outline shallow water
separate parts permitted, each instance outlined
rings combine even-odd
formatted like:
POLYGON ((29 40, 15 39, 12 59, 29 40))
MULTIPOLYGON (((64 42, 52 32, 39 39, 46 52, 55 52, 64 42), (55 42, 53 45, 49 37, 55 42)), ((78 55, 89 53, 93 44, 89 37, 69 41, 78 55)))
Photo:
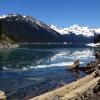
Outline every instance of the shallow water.
POLYGON ((1 90, 5 91, 7 95, 9 100, 13 100, 16 98, 17 100, 21 100, 27 96, 28 95, 36 96, 48 91, 52 90, 58 87, 62 86, 66 83, 69 83, 75 80, 80 77, 83 77, 85 74, 82 72, 81 71, 78 73, 67 71, 66 72, 65 67, 67 68, 68 65, 72 64, 75 59, 80 59, 81 65, 82 66, 95 59, 94 55, 93 57, 94 51, 93 47, 91 50, 89 47, 84 48, 84 47, 79 48, 77 47, 74 48, 54 48, 38 49, 26 48, 8 49, 0 49, 0 90, 1 90))

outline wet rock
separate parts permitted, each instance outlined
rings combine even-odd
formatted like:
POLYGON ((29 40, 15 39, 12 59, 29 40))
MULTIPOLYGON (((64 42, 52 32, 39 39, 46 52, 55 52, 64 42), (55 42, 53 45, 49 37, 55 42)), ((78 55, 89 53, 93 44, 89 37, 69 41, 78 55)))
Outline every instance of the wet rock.
POLYGON ((100 76, 100 70, 97 70, 95 73, 95 77, 96 77, 100 76))
POLYGON ((100 80, 99 80, 97 85, 93 88, 93 92, 96 93, 100 92, 100 80))
POLYGON ((99 59, 100 61, 100 51, 96 52, 95 55, 96 59, 99 59))
POLYGON ((68 66, 68 69, 78 69, 80 64, 79 58, 78 60, 76 60, 73 64, 68 66))
POLYGON ((100 62, 97 59, 96 61, 92 61, 89 63, 85 67, 80 67, 79 69, 80 69, 81 71, 85 72, 86 74, 90 74, 96 70, 97 70, 96 77, 100 75, 100 64, 99 64, 100 62), (98 69, 98 70, 97 69, 98 69))

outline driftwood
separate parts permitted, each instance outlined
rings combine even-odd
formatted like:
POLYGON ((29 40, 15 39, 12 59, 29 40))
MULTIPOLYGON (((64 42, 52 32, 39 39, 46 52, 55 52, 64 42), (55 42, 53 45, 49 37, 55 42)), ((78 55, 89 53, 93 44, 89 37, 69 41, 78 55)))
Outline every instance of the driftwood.
MULTIPOLYGON (((90 88, 91 89, 93 90, 97 85, 99 80, 100 80, 100 76, 95 77, 96 74, 94 74, 98 72, 98 70, 95 71, 89 75, 87 75, 87 76, 76 81, 66 85, 62 87, 52 91, 39 96, 35 97, 29 100, 80 100, 77 98, 81 97, 80 98, 85 94, 86 95, 88 91, 90 92, 91 92, 91 90, 89 91, 90 88)), ((92 99, 84 99, 86 100, 90 100, 92 99)), ((83 97, 85 98, 85 96, 83 97)), ((83 98, 82 100, 84 100, 83 98)), ((94 98, 93 100, 95 100, 94 98)))
POLYGON ((96 93, 100 91, 100 79, 97 84, 93 89, 93 92, 96 93))
POLYGON ((51 90, 56 88, 54 87, 56 87, 58 83, 54 81, 50 82, 47 84, 38 89, 34 91, 30 94, 26 96, 25 96, 23 100, 27 100, 38 95, 45 93, 46 91, 50 91, 51 90))
POLYGON ((52 91, 39 96, 35 97, 29 100, 82 100, 80 99, 85 100, 100 100, 97 98, 95 98, 94 94, 95 96, 95 92, 96 94, 99 90, 100 92, 100 52, 98 52, 95 54, 96 60, 97 61, 93 61, 88 64, 84 67, 79 67, 80 64, 79 60, 77 60, 71 65, 66 68, 72 70, 74 69, 74 71, 79 70, 81 70, 88 74, 87 76, 76 81, 66 85, 62 87, 52 91), (90 97, 91 94, 91 99, 90 97), (89 93, 90 91, 90 95, 89 93))

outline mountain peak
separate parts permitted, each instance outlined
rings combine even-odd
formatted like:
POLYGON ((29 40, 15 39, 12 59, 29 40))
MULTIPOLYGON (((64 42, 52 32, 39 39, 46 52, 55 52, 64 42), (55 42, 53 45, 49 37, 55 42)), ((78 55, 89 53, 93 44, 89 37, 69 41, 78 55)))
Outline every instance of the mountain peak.
POLYGON ((70 28, 78 28, 82 27, 78 24, 77 24, 70 26, 70 28))
POLYGON ((3 34, 7 37, 16 42, 39 42, 37 43, 44 42, 57 42, 61 41, 60 37, 61 35, 59 33, 52 29, 47 25, 43 22, 36 19, 30 16, 25 16, 18 14, 6 14, 8 15, 4 15, 0 16, 0 25, 1 25, 0 27, 2 27, 1 30, 1 34, 3 34))
POLYGON ((5 15, 1 15, 0 18, 1 19, 9 17, 13 17, 22 16, 19 14, 9 14, 5 15))
POLYGON ((94 36, 94 33, 100 33, 100 28, 96 28, 98 29, 87 27, 88 26, 83 27, 78 24, 74 24, 76 25, 73 25, 67 28, 57 28, 56 26, 52 25, 51 24, 51 28, 57 31, 58 32, 63 35, 63 34, 67 34, 74 33, 76 35, 82 35, 86 37, 89 37, 94 36))

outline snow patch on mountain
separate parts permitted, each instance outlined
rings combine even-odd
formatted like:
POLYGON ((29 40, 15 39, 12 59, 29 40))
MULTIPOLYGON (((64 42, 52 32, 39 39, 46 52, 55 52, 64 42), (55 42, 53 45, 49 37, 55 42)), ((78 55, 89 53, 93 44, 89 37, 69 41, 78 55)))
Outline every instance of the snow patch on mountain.
POLYGON ((94 29, 96 33, 100 34, 100 28, 96 28, 98 29, 94 29))
POLYGON ((6 18, 6 15, 2 15, 1 17, 0 15, 0 19, 6 18))
POLYGON ((94 37, 95 34, 93 33, 100 34, 100 28, 91 28, 86 26, 84 27, 81 26, 76 24, 77 25, 69 26, 71 27, 60 28, 53 25, 48 25, 48 26, 44 23, 36 19, 31 17, 32 16, 23 16, 19 14, 6 14, 8 15, 4 15, 0 16, 0 19, 4 19, 7 18, 9 19, 6 20, 11 21, 11 19, 8 18, 10 17, 15 17, 16 19, 14 20, 24 19, 22 20, 27 21, 34 25, 34 26, 35 27, 39 28, 36 26, 37 25, 47 30, 51 32, 51 31, 55 30, 55 32, 57 32, 61 34, 61 35, 66 34, 71 34, 72 33, 76 35, 81 35, 87 37, 94 37), (33 24, 37 24, 35 25, 33 24), (52 29, 54 30, 51 30, 52 29))
POLYGON ((8 15, 4 15, 0 16, 0 20, 1 19, 9 17, 13 17, 11 16, 16 17, 18 15, 16 14, 6 14, 8 15))
POLYGON ((100 28, 95 29, 93 28, 88 27, 86 26, 87 27, 82 27, 79 25, 75 25, 71 26, 68 28, 59 28, 53 25, 50 25, 51 28, 63 35, 63 34, 67 34, 74 33, 76 35, 82 35, 88 37, 94 36, 94 33, 100 34, 100 28))

